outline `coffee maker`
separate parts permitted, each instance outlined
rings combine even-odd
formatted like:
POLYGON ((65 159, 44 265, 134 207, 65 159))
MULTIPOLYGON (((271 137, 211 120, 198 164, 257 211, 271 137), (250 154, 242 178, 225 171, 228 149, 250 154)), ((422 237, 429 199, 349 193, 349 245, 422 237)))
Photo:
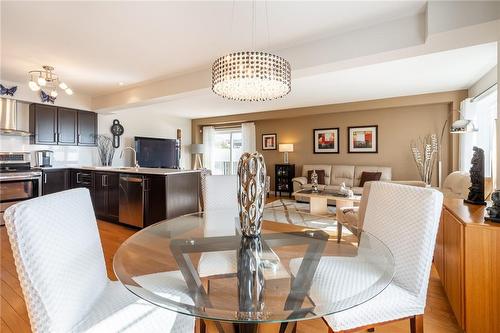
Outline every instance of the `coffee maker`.
POLYGON ((35 156, 36 166, 39 167, 52 167, 51 160, 52 162, 53 151, 49 150, 38 150, 40 151, 35 151, 35 156))

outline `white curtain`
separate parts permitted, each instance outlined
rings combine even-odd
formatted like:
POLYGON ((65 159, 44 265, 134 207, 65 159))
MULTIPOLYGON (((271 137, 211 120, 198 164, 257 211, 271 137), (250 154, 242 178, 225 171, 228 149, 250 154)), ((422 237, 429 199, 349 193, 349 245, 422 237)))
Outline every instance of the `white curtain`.
POLYGON ((216 134, 214 126, 204 126, 203 129, 203 141, 204 149, 203 160, 203 164, 204 168, 206 168, 210 170, 214 170, 215 164, 214 158, 215 138, 215 134, 216 134))
POLYGON ((241 125, 242 131, 242 151, 243 153, 247 152, 252 153, 256 151, 256 142, 255 125, 252 121, 251 123, 244 123, 241 125))
POLYGON ((485 177, 492 177, 492 166, 496 159, 495 142, 495 120, 497 116, 497 94, 496 91, 487 95, 480 99, 473 101, 469 98, 461 102, 462 119, 472 120, 478 129, 478 132, 466 133, 460 134, 460 171, 469 171, 471 166, 471 161, 473 153, 473 147, 476 146, 483 149, 485 154, 485 177))

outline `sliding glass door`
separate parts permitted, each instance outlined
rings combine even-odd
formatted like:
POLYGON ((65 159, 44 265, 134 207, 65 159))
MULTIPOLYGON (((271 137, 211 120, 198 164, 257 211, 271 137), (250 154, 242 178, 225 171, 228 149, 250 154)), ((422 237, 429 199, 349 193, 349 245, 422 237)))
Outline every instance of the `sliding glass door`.
POLYGON ((214 166, 212 173, 215 175, 236 175, 237 171, 238 162, 242 152, 242 137, 241 128, 234 128, 230 129, 215 129, 215 139, 213 152, 214 166))

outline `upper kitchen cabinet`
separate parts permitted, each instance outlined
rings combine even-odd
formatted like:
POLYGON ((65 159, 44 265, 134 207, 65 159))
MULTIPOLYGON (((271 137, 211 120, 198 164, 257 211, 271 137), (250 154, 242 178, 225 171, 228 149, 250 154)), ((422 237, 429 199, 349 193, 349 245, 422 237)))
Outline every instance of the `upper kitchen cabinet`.
POLYGON ((66 108, 40 104, 30 104, 30 130, 33 134, 31 140, 31 144, 45 144, 50 145, 54 144, 65 145, 96 146, 97 142, 97 114, 93 112, 66 108))
POLYGON ((93 112, 85 111, 78 111, 78 145, 93 146, 97 144, 97 114, 93 112))
POLYGON ((33 144, 57 144, 57 107, 53 106, 46 105, 40 104, 30 104, 30 115, 29 117, 30 131, 33 135, 31 137, 30 142, 33 144))
POLYGON ((63 108, 58 107, 57 116, 58 123, 57 127, 58 131, 57 134, 57 138, 58 144, 63 145, 77 145, 77 117, 79 111, 71 109, 63 108))

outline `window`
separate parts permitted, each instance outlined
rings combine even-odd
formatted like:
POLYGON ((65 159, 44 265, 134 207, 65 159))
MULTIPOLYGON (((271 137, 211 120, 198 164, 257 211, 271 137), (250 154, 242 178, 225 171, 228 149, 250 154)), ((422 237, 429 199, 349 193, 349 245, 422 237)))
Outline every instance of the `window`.
POLYGON ((231 129, 215 129, 215 136, 213 152, 214 166, 212 173, 216 175, 235 175, 237 172, 238 161, 242 153, 242 135, 241 128, 235 128, 231 129))
POLYGON ((471 166, 471 160, 473 152, 473 147, 476 146, 483 149, 485 154, 485 177, 492 177, 494 165, 496 165, 497 158, 495 149, 496 135, 495 119, 497 118, 497 90, 493 90, 492 92, 473 102, 467 102, 467 107, 465 111, 466 117, 464 118, 473 120, 475 125, 479 130, 476 132, 461 134, 460 141, 460 171, 469 171, 471 166))

